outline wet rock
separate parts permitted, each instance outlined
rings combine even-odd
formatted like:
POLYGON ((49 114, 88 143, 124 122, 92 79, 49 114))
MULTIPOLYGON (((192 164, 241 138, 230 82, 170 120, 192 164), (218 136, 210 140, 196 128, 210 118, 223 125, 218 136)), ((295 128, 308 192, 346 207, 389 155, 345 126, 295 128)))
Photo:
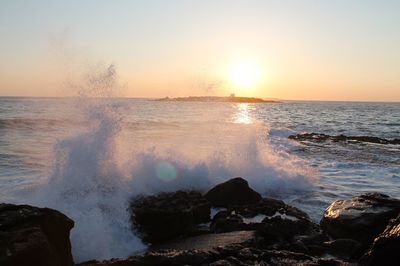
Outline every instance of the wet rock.
POLYGON ((206 199, 211 202, 213 206, 218 207, 227 207, 231 206, 240 205, 254 204, 260 201, 261 197, 259 193, 250 188, 248 182, 242 178, 238 177, 229 180, 216 186, 207 192, 205 195, 206 199))
POLYGON ((384 231, 374 240, 373 244, 369 250, 364 256, 361 260, 361 265, 373 266, 384 265, 388 266, 392 266, 399 265, 400 261, 400 214, 397 218, 392 220, 384 231))
POLYGON ((370 193, 347 200, 338 200, 332 203, 325 211, 322 219, 320 223, 322 229, 330 235, 334 239, 346 238, 355 240, 361 243, 362 245, 367 246, 373 241, 376 236, 384 230, 390 219, 395 218, 400 211, 400 200, 395 199, 383 194, 374 193, 370 193))
POLYGON ((135 226, 142 234, 144 240, 152 243, 156 243, 172 239, 178 236, 183 235, 192 230, 195 225, 210 221, 210 204, 199 192, 187 192, 179 191, 172 193, 164 193, 156 196, 152 196, 136 199, 131 203, 132 219, 135 226))
POLYGON ((39 208, 26 205, 0 204, 0 265, 5 266, 9 265, 12 266, 16 265, 21 266, 35 265, 48 266, 68 266, 73 265, 73 261, 71 253, 71 246, 69 238, 69 231, 74 227, 74 222, 66 216, 58 211, 46 208, 39 208))
POLYGON ((380 144, 385 144, 400 145, 400 139, 385 139, 377 137, 369 136, 355 136, 335 135, 337 136, 318 133, 302 133, 304 134, 291 135, 287 138, 292 139, 298 141, 304 141, 323 142, 327 141, 340 142, 362 142, 380 144))

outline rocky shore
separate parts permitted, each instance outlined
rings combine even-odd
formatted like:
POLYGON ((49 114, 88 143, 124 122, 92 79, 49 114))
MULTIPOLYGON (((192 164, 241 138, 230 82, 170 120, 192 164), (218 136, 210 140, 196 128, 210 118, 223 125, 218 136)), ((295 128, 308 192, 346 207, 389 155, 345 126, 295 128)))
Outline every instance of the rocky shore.
POLYGON ((69 234, 74 225, 73 221, 58 211, 24 205, 0 204, 0 265, 8 266, 14 265, 23 266, 27 265, 62 266, 76 265, 88 266, 181 265, 399 265, 400 257, 400 201, 383 194, 373 193, 335 201, 325 211, 319 224, 314 223, 306 213, 279 200, 263 197, 247 185, 247 181, 241 178, 234 178, 224 183, 217 185, 205 194, 193 191, 180 191, 152 196, 133 198, 130 205, 132 225, 149 245, 147 252, 129 257, 102 261, 95 260, 74 264, 71 253, 69 234))

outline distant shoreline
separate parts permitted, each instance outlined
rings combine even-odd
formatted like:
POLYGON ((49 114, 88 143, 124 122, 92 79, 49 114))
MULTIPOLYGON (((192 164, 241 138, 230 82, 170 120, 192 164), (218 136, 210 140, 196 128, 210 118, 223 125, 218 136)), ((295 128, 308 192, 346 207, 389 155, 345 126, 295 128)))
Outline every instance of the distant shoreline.
POLYGON ((243 103, 280 103, 280 101, 270 100, 265 100, 261 98, 249 97, 241 97, 231 96, 227 97, 217 96, 190 96, 188 97, 183 97, 171 98, 167 97, 158 99, 155 100, 158 101, 170 101, 191 102, 224 102, 243 103))

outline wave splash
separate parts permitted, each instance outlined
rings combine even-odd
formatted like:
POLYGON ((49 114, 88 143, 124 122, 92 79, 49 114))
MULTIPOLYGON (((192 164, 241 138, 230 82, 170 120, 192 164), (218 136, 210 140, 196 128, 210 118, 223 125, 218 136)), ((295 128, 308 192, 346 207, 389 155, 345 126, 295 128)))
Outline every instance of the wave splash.
POLYGON ((105 259, 128 256, 135 252, 145 250, 146 246, 132 229, 128 207, 129 201, 133 196, 141 194, 153 194, 163 191, 190 190, 206 191, 213 185, 236 176, 241 176, 247 179, 252 187, 262 194, 266 194, 269 189, 305 190, 311 188, 315 173, 303 161, 276 148, 267 141, 267 128, 261 124, 242 125, 231 123, 222 124, 215 132, 209 133, 209 126, 186 127, 178 141, 159 144, 150 142, 137 147, 132 146, 129 158, 119 158, 117 149, 124 123, 124 106, 111 98, 102 98, 95 100, 85 101, 79 100, 80 104, 85 102, 82 109, 87 125, 87 130, 57 142, 54 148, 54 169, 46 184, 40 189, 34 200, 34 204, 58 209, 70 217, 75 221, 75 226, 71 233, 72 251, 76 262, 92 259, 105 259), (200 134, 207 143, 199 141, 200 134))

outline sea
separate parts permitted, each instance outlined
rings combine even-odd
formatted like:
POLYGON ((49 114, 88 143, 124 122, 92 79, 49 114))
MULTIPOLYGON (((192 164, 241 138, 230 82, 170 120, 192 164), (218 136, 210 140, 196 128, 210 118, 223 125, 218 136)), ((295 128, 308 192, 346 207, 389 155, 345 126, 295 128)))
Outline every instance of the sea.
POLYGON ((57 209, 75 220, 75 226, 71 232, 72 249, 75 261, 121 257, 145 250, 147 246, 131 227, 128 205, 132 197, 181 190, 194 190, 205 192, 214 185, 237 176, 245 178, 251 187, 266 197, 278 198, 307 212, 316 223, 321 219, 324 209, 335 200, 348 198, 368 192, 377 192, 400 198, 400 145, 382 144, 351 141, 295 141, 287 137, 302 133, 321 133, 330 135, 369 136, 390 139, 400 138, 400 103, 346 102, 313 102, 285 101, 278 103, 234 103, 157 101, 153 99, 109 98, 91 98, 87 97, 67 98, 0 97, 0 202, 32 205, 57 209))

